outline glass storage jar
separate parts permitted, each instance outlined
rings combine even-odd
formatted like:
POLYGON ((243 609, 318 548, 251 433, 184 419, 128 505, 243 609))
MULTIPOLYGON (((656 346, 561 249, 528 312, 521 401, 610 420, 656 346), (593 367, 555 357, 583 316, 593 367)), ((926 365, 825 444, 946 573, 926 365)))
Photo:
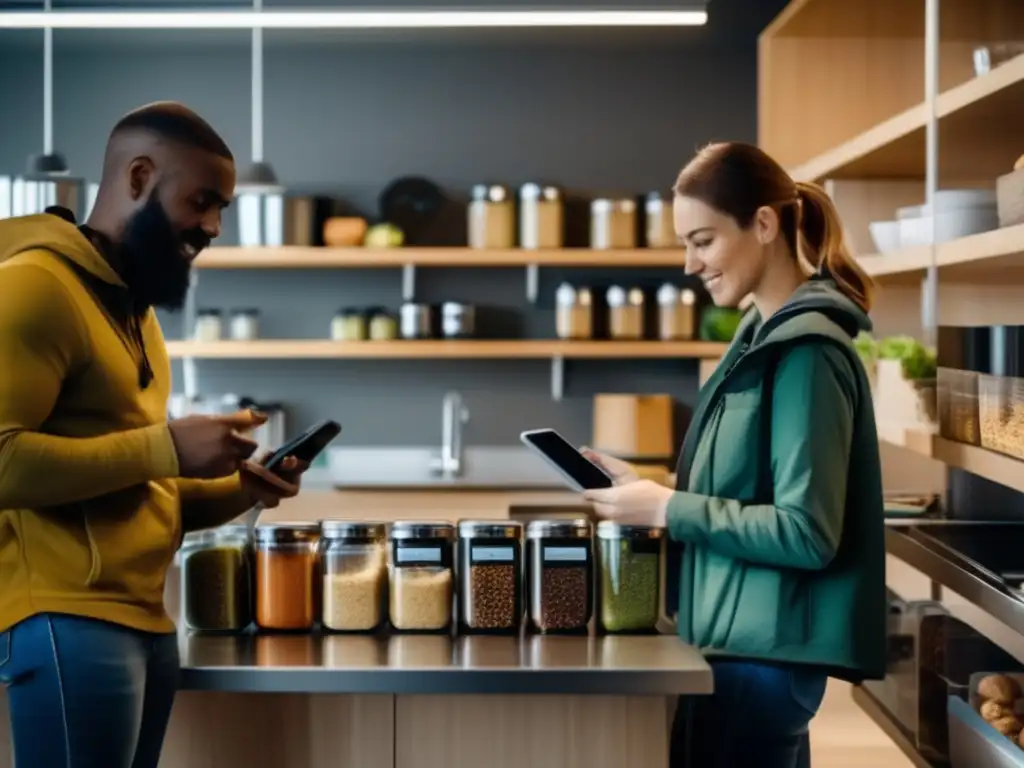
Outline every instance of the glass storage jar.
POLYGON ((198 311, 195 322, 193 335, 195 341, 204 343, 220 341, 223 333, 222 322, 222 314, 220 310, 212 309, 203 309, 198 311))
POLYGON ((392 627, 401 632, 447 633, 452 624, 454 579, 453 556, 455 528, 446 522, 396 521, 391 529, 390 588, 389 614, 392 627))
POLYGON ((593 335, 594 318, 593 313, 593 298, 590 289, 585 287, 575 288, 570 283, 563 283, 556 289, 556 335, 561 339, 591 339, 593 335))
POLYGON ((645 297, 643 291, 638 288, 632 288, 627 291, 619 286, 611 286, 606 293, 606 300, 609 314, 608 318, 609 332, 611 338, 617 340, 631 340, 640 339, 644 337, 645 303, 645 297))
POLYGON ((253 562, 252 544, 248 528, 243 525, 229 525, 215 529, 189 533, 184 538, 180 552, 180 569, 182 612, 185 628, 198 632, 224 633, 241 632, 251 625, 253 618, 253 562))
POLYGON ((612 521, 602 521, 597 527, 598 598, 596 610, 599 630, 609 634, 628 633, 637 634, 656 633, 660 612, 660 583, 663 530, 655 527, 623 525, 612 521))
POLYGON ((462 632, 469 634, 494 634, 517 633, 521 624, 522 612, 522 526, 515 521, 463 521, 459 523, 458 556, 459 586, 459 625, 462 632))
POLYGON ((658 192, 650 192, 645 199, 645 245, 649 248, 663 248, 680 247, 675 232, 673 216, 673 198, 658 192))
POLYGON ((519 231, 519 246, 524 249, 546 249, 559 248, 564 245, 564 206, 562 191, 555 186, 527 183, 520 188, 519 231))
POLYGON ((501 249, 514 247, 516 222, 515 217, 515 205, 511 191, 506 186, 481 184, 473 187, 468 215, 468 244, 471 249, 501 249))
POLYGON ((258 339, 259 335, 259 310, 255 309, 237 309, 232 311, 230 318, 230 336, 232 340, 241 341, 252 341, 258 339))
POLYGON ((387 545, 386 528, 385 523, 326 520, 321 522, 322 606, 321 624, 325 629, 340 632, 372 632, 383 624, 385 616, 385 591, 387 580, 387 545))
POLYGON ((659 338, 664 341, 677 340, 691 340, 695 338, 697 331, 696 304, 696 295, 693 290, 686 288, 681 289, 670 283, 664 283, 657 293, 659 329, 659 338))
POLYGON ((529 608, 529 626, 534 631, 542 633, 585 633, 593 612, 592 525, 586 519, 564 520, 536 520, 527 525, 527 560, 528 566, 527 589, 529 608))
POLYGON ((332 318, 331 327, 331 337, 333 341, 361 341, 367 338, 367 321, 363 311, 356 309, 342 309, 332 318))
POLYGON ((275 523, 256 526, 256 622, 261 629, 276 631, 308 631, 315 625, 319 612, 319 549, 320 526, 316 523, 275 523))
POLYGON ((998 326, 991 329, 991 373, 980 374, 978 379, 979 403, 980 440, 981 447, 1024 460, 1024 327, 1012 326, 998 326))
POLYGON ((600 250, 613 249, 631 249, 636 247, 637 236, 636 201, 632 199, 598 199, 591 202, 591 248, 600 250))
POLYGON ((981 445, 978 383, 980 375, 991 373, 991 333, 988 327, 965 327, 943 326, 938 329, 937 371, 936 375, 937 407, 940 435, 947 439, 972 445, 981 445))

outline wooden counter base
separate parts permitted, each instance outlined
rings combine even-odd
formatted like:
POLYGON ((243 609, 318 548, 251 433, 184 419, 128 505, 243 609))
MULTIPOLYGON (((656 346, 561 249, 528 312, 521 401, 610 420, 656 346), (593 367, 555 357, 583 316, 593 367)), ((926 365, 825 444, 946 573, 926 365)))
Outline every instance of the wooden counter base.
MULTIPOLYGON (((666 697, 562 696, 371 696, 231 693, 185 691, 178 693, 159 768, 522 768, 620 768, 633 765, 657 768, 667 767, 666 697)), ((0 693, 0 768, 12 768, 6 697, 0 693)))

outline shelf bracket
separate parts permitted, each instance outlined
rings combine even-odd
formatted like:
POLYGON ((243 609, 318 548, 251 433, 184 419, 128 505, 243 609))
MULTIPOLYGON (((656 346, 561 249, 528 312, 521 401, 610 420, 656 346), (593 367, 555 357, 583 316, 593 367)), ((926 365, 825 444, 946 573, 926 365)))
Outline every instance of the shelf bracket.
POLYGON ((526 268, 526 299, 531 304, 536 304, 538 299, 539 287, 539 266, 536 264, 529 264, 526 268))
POLYGON ((415 296, 415 287, 416 269, 414 264, 405 264, 402 269, 402 297, 403 301, 409 302, 413 300, 415 296))
POLYGON ((564 394, 564 357, 560 355, 552 357, 551 364, 551 394, 553 402, 562 402, 564 394))
MULTIPOLYGON (((197 303, 197 294, 199 279, 199 271, 193 270, 190 276, 190 285, 187 294, 182 319, 182 338, 188 340, 193 336, 198 314, 197 303)), ((194 357, 189 356, 182 358, 183 376, 183 388, 185 397, 191 401, 198 397, 198 368, 194 357)))

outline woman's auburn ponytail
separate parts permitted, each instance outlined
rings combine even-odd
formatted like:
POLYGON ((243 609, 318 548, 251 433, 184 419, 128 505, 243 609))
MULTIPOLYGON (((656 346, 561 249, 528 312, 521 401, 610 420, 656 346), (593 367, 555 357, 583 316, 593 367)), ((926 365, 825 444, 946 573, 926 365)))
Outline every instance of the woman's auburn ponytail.
POLYGON ((842 293, 867 312, 871 309, 875 283, 853 258, 846 243, 842 223, 835 205, 825 190, 816 184, 797 181, 796 186, 802 210, 798 236, 800 249, 812 266, 828 274, 842 293))

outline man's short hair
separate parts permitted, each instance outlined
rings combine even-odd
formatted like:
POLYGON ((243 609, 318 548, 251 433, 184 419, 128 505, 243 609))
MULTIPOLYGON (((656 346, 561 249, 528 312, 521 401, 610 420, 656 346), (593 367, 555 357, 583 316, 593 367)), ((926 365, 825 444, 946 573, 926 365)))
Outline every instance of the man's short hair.
POLYGON ((203 150, 228 160, 234 161, 232 153, 220 135, 202 118, 196 113, 182 104, 170 101, 164 101, 146 105, 136 109, 124 116, 115 126, 111 133, 111 140, 120 133, 135 129, 149 131, 165 139, 203 150))

